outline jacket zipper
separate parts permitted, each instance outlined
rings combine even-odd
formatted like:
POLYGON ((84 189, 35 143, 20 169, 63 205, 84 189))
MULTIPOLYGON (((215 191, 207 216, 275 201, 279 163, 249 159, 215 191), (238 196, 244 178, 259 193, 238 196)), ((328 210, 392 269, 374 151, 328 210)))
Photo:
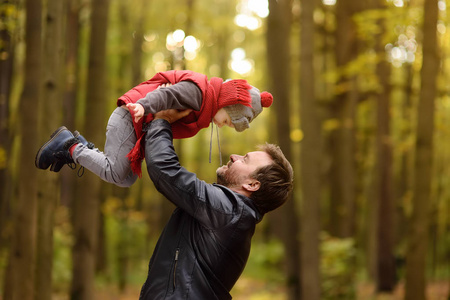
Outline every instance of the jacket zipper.
POLYGON ((177 265, 179 254, 179 249, 178 247, 175 253, 175 260, 173 274, 173 288, 175 291, 176 287, 176 273, 177 265))

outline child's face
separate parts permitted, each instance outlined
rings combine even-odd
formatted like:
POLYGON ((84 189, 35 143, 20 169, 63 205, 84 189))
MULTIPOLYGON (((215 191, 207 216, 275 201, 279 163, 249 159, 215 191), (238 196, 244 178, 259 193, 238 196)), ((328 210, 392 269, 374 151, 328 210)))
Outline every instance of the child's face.
POLYGON ((222 109, 219 109, 213 119, 213 122, 220 128, 225 125, 230 127, 233 128, 235 127, 231 121, 231 120, 230 116, 229 116, 224 108, 220 108, 222 109))

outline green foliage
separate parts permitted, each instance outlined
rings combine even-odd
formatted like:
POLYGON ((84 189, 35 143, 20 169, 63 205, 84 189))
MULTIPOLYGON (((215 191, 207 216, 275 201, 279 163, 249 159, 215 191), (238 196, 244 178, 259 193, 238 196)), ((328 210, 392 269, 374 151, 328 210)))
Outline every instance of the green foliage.
POLYGON ((279 283, 284 281, 284 276, 281 267, 284 255, 284 248, 280 241, 273 239, 269 241, 262 241, 254 240, 252 246, 250 256, 246 267, 244 271, 244 275, 250 277, 258 279, 263 279, 268 282, 279 283))
POLYGON ((146 274, 148 261, 150 257, 149 246, 150 242, 148 239, 148 225, 143 214, 130 208, 134 205, 134 200, 131 196, 124 200, 113 197, 108 198, 103 206, 107 247, 108 251, 107 256, 107 262, 108 268, 106 276, 110 281, 115 282, 123 280, 128 283, 135 284, 142 284, 146 274))
POLYGON ((10 33, 14 31, 17 27, 17 21, 18 15, 19 13, 17 8, 16 5, 9 3, 1 3, 0 6, 0 30, 5 30, 9 32, 10 33))
POLYGON ((355 261, 356 257, 355 240, 352 238, 341 239, 329 237, 324 233, 321 245, 321 260, 322 290, 322 299, 331 299, 335 300, 340 299, 355 299, 356 295, 355 286, 356 277, 355 275, 357 270, 355 261))
MULTIPOLYGON (((73 237, 71 233, 71 229, 69 223, 67 221, 55 227, 54 232, 53 262, 53 270, 52 274, 53 280, 53 287, 55 292, 61 292, 66 291, 69 289, 72 277, 72 260, 71 249, 73 242, 73 237)), ((60 211, 66 209, 60 208, 60 211)))

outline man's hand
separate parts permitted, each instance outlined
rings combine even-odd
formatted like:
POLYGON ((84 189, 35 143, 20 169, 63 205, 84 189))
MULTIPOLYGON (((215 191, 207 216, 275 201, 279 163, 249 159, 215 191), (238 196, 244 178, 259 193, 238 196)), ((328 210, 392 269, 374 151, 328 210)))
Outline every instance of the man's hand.
POLYGON ((155 115, 154 113, 154 120, 159 119, 164 119, 170 123, 173 123, 186 116, 193 111, 192 109, 188 109, 180 111, 176 109, 167 109, 169 110, 164 110, 156 113, 155 115))

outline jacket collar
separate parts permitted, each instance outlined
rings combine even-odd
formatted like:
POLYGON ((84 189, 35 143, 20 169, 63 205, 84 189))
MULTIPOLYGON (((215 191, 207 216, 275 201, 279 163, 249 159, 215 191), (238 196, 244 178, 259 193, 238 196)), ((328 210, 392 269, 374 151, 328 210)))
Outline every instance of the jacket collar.
POLYGON ((223 185, 217 184, 218 183, 213 183, 213 185, 218 186, 222 188, 224 188, 228 190, 232 193, 248 207, 249 207, 251 212, 257 223, 261 222, 263 218, 264 214, 262 214, 254 203, 252 199, 234 191, 223 185))

